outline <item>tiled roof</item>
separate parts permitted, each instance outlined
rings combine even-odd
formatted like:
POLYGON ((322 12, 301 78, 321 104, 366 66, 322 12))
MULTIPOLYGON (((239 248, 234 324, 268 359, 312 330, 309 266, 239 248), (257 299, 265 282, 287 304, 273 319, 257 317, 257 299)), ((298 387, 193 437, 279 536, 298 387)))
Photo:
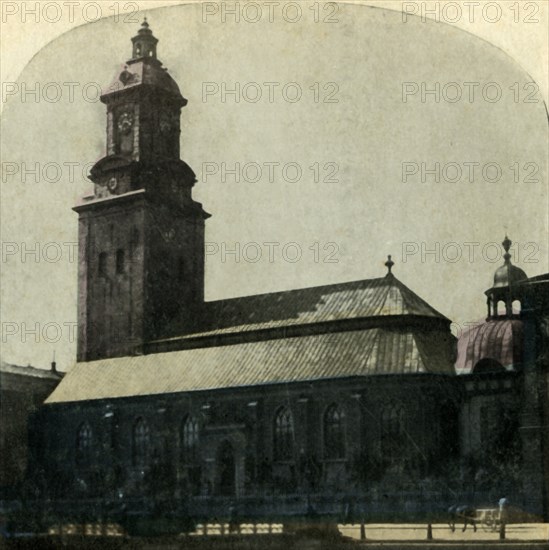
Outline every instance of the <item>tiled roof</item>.
POLYGON ((452 344, 450 334, 439 331, 428 333, 375 329, 304 336, 244 343, 105 360, 76 364, 46 402, 51 403, 172 393, 305 381, 354 377, 380 374, 429 373, 453 374, 452 359, 452 344))

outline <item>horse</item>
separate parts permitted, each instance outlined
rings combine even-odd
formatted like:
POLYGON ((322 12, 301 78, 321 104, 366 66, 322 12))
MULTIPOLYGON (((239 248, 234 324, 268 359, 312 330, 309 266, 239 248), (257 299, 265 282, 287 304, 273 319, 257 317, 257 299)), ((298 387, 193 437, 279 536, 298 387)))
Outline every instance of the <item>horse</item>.
POLYGON ((465 532, 468 524, 470 523, 473 527, 475 533, 477 530, 477 518, 477 511, 474 507, 467 505, 453 505, 448 509, 448 513, 449 517, 448 522, 450 528, 452 532, 454 532, 456 523, 458 520, 462 519, 464 523, 463 527, 462 532, 465 532))

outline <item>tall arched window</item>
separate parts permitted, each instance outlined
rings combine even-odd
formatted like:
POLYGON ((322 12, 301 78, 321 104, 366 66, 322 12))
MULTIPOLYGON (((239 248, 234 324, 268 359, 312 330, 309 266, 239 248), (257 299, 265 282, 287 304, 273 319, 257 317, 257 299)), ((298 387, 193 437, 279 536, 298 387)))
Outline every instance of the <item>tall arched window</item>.
POLYGON ((345 457, 345 418, 344 411, 335 404, 329 406, 324 415, 323 423, 324 445, 324 454, 325 458, 334 459, 340 459, 345 457))
POLYGON ((134 425, 133 432, 133 461, 135 466, 142 466, 147 465, 150 451, 150 433, 148 425, 143 418, 139 418, 134 425))
POLYGON ((294 443, 293 419, 290 411, 284 407, 283 407, 277 411, 274 421, 274 456, 276 460, 288 460, 292 459, 294 455, 293 451, 294 443))
POLYGON ((93 441, 93 434, 90 426, 87 422, 83 422, 79 427, 77 431, 76 446, 76 458, 78 463, 83 464, 89 462, 93 441))
POLYGON ((199 427, 197 419, 195 417, 188 415, 184 421, 182 427, 182 440, 181 438, 182 446, 183 460, 187 462, 192 462, 197 458, 199 435, 199 427))
POLYGON ((100 277, 106 277, 107 275, 107 253, 105 252, 101 252, 98 257, 98 273, 100 277))
POLYGON ((386 461, 393 462, 403 458, 403 452, 405 449, 405 430, 404 428, 405 416, 403 407, 396 403, 394 403, 384 409, 382 415, 382 433, 381 442, 382 452, 386 461))

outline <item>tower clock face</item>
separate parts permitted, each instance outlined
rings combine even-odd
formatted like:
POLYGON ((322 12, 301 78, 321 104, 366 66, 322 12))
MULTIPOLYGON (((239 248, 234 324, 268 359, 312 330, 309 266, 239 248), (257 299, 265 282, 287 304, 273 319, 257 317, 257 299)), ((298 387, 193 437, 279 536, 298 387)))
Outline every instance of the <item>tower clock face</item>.
POLYGON ((123 134, 128 134, 132 128, 133 122, 133 115, 129 112, 123 112, 118 118, 118 124, 117 124, 119 131, 123 134))

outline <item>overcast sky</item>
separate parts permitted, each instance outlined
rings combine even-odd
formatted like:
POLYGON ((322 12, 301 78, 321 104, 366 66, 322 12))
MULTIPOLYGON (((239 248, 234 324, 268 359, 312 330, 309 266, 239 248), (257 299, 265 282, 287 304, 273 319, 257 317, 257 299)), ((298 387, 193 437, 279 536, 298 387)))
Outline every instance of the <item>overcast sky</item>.
MULTIPOLYGON (((386 255, 393 254, 395 276, 458 325, 484 317, 486 290, 501 259, 500 244, 506 230, 515 244, 515 262, 531 276, 547 272, 547 119, 542 96, 520 65, 498 48, 453 26, 413 17, 404 22, 401 14, 388 10, 347 5, 315 12, 302 3, 302 17, 293 9, 273 11, 271 23, 267 9, 256 23, 245 22, 258 16, 253 10, 240 13, 240 23, 197 5, 155 9, 145 13, 158 40, 158 55, 190 102, 182 111, 181 156, 199 176, 194 195, 213 216, 207 223, 206 297, 214 299, 384 276, 386 255), (222 174, 223 163, 229 171, 240 164, 238 183, 232 173, 222 174), (239 85, 241 93, 223 96, 221 91, 239 85), (234 250, 238 253, 223 256, 224 247, 234 250), (422 90, 436 90, 422 98, 422 90)), ((81 174, 105 152, 105 108, 96 98, 99 85, 106 87, 131 53, 130 40, 140 25, 111 18, 75 28, 43 47, 26 67, 4 109, 2 133, 2 284, 3 360, 46 367, 55 349, 60 368, 66 369, 75 361, 76 269, 77 216, 70 208, 92 187, 81 174), (33 254, 22 253, 37 246, 38 262, 33 254), (27 91, 38 86, 38 100, 27 91), (37 166, 40 174, 21 174, 37 166)))

